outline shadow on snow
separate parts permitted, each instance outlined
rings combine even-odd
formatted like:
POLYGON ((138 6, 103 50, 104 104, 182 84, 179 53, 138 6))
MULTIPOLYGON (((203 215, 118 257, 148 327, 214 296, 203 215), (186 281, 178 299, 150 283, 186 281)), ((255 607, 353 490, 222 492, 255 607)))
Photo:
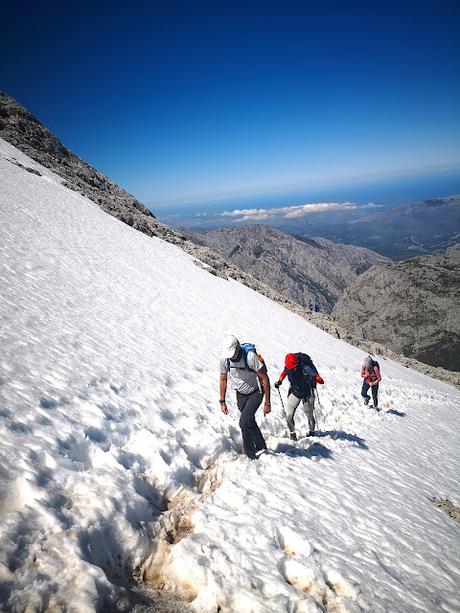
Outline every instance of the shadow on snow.
POLYGON ((401 417, 403 417, 407 414, 404 412, 402 412, 395 409, 391 409, 387 411, 387 414, 390 414, 395 415, 401 417))
POLYGON ((294 457, 302 457, 311 458, 315 457, 326 458, 332 458, 332 452, 325 446, 320 443, 314 442, 310 447, 306 449, 287 443, 278 443, 277 447, 273 450, 277 453, 284 453, 287 455, 294 457))

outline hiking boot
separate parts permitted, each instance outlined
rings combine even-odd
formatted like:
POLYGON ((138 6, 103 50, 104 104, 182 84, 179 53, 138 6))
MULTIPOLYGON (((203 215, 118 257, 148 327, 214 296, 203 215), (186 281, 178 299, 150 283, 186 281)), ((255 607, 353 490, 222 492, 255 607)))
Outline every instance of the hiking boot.
POLYGON ((364 399, 364 405, 368 406, 366 405, 368 405, 370 401, 370 397, 366 396, 364 399))
POLYGON ((297 441, 297 436, 295 432, 291 432, 290 435, 290 440, 295 441, 297 441))

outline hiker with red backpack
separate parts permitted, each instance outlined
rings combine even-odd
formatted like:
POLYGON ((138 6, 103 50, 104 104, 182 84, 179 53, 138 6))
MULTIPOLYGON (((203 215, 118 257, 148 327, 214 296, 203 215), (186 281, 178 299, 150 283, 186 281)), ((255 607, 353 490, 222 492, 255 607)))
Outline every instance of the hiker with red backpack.
POLYGON ((316 426, 314 410, 314 393, 317 383, 322 384, 324 383, 311 359, 307 354, 301 353, 290 353, 285 356, 285 367, 281 374, 277 383, 274 385, 278 390, 287 375, 290 384, 288 395, 287 407, 285 412, 291 440, 297 441, 297 436, 295 430, 294 415, 301 401, 303 409, 308 418, 309 428, 308 436, 314 436, 316 426))
POLYGON ((227 416, 228 410, 225 400, 228 376, 236 392, 237 404, 241 414, 239 422, 242 433, 244 451, 248 458, 257 459, 259 452, 266 449, 266 443, 254 417, 265 395, 264 410, 264 415, 270 413, 270 384, 265 364, 262 357, 258 355, 255 346, 250 343, 240 344, 236 336, 230 335, 224 338, 222 355, 220 362, 220 404, 222 412, 227 416))
POLYGON ((378 409, 378 395, 379 383, 382 379, 379 363, 373 359, 369 354, 368 356, 364 358, 363 364, 361 368, 361 376, 364 380, 362 386, 361 394, 364 399, 364 404, 368 406, 370 399, 368 392, 370 387, 373 400, 373 408, 378 409))

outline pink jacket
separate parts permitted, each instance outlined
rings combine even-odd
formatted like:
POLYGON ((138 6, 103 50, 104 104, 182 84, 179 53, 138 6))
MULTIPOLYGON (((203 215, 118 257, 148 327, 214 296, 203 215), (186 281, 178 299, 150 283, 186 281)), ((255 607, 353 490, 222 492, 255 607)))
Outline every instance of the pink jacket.
POLYGON ((373 384, 378 383, 382 380, 381 374, 379 368, 376 366, 372 366, 366 367, 364 364, 361 368, 361 377, 364 378, 369 385, 373 384))

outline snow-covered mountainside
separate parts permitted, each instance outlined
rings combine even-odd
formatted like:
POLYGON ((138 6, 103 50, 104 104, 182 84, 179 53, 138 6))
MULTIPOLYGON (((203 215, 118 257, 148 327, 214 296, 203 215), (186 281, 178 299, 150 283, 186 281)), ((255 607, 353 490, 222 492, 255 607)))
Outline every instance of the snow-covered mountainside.
MULTIPOLYGON (((359 368, 364 352, 328 335, 300 317, 237 282, 216 277, 175 246, 137 232, 62 184, 62 180, 0 139, 0 430, 0 608, 4 611, 108 611, 291 612, 454 612, 460 609, 460 526, 431 499, 447 499, 459 507, 460 393, 455 389, 379 356, 383 376, 380 414, 361 404, 359 368), (267 362, 272 382, 278 377, 286 351, 307 351, 327 383, 319 389, 318 437, 290 443, 277 393, 272 390, 273 413, 259 420, 270 450, 254 463, 242 456, 237 407, 231 401, 229 417, 220 412, 218 402, 218 357, 222 337, 229 332, 256 343, 267 362)), ((297 415, 298 431, 306 432, 305 416, 297 415)))

